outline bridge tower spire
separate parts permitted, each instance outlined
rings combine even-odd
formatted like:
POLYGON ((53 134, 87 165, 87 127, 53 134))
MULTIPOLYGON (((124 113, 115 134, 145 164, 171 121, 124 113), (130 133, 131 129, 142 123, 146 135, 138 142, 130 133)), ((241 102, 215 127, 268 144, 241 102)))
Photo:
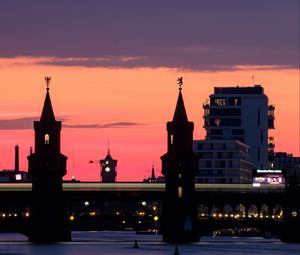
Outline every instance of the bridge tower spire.
POLYGON ((58 242, 71 240, 71 233, 69 228, 62 188, 63 177, 66 173, 66 165, 67 157, 60 152, 60 140, 61 122, 55 120, 54 112, 52 107, 49 90, 50 77, 45 77, 46 85, 46 95, 40 121, 34 121, 35 141, 35 151, 28 156, 28 171, 32 178, 32 193, 31 216, 31 224, 29 232, 29 240, 35 242, 58 242))
POLYGON ((183 79, 178 77, 179 92, 173 120, 167 123, 168 143, 167 153, 161 157, 162 163, 162 172, 165 178, 166 185, 165 192, 165 198, 163 202, 162 221, 162 225, 163 241, 176 243, 183 242, 191 242, 198 241, 197 226, 197 209, 194 203, 195 183, 195 177, 198 171, 198 159, 196 155, 193 151, 193 132, 194 126, 193 122, 188 121, 183 99, 182 92, 183 79))

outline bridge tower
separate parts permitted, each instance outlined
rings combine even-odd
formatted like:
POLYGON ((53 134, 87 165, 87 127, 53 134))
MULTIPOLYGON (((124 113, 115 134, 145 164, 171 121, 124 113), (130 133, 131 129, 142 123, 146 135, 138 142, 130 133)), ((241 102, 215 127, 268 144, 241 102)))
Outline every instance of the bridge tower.
POLYGON ((29 241, 38 242, 58 242, 71 240, 71 233, 68 222, 62 187, 63 177, 66 173, 66 165, 67 157, 60 152, 60 140, 61 122, 55 120, 54 112, 52 107, 49 90, 50 77, 45 77, 47 87, 46 91, 46 95, 40 121, 34 121, 35 141, 35 152, 28 156, 28 171, 32 178, 32 193, 31 216, 31 223, 29 233, 29 241))
POLYGON ((285 195, 284 204, 284 213, 283 218, 284 224, 282 232, 280 237, 283 242, 289 242, 300 243, 300 185, 300 176, 297 174, 295 174, 286 179, 285 195))
POLYGON ((188 120, 184 104, 182 93, 182 78, 178 78, 179 89, 179 93, 175 112, 172 121, 167 122, 168 144, 167 153, 161 157, 162 163, 162 174, 164 175, 166 184, 165 192, 165 196, 162 207, 162 215, 161 224, 163 237, 163 241, 176 243, 191 242, 198 241, 197 226, 197 209, 194 203, 195 185, 195 177, 198 171, 198 159, 196 155, 193 151, 193 134, 194 124, 188 120))

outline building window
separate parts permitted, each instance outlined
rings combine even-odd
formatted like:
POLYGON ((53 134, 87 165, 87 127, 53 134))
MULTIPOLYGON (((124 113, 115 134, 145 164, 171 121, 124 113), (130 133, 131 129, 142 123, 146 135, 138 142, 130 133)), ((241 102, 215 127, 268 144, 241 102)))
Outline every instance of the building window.
POLYGON ((221 121, 221 119, 215 119, 215 125, 218 126, 220 125, 221 121))
POLYGON ((222 146, 223 146, 223 150, 226 150, 226 143, 223 143, 222 146))
POLYGON ((232 135, 244 135, 244 129, 232 129, 232 135))
POLYGON ((220 176, 224 175, 223 174, 223 170, 219 169, 217 171, 217 175, 220 176))
POLYGON ((210 109, 208 108, 204 108, 204 116, 209 116, 210 112, 210 109))
POLYGON ((50 138, 49 134, 45 134, 44 137, 44 144, 49 144, 50 142, 50 138))
POLYGON ((241 119, 229 118, 225 119, 227 118, 221 118, 223 119, 216 118, 218 119, 210 119, 210 120, 207 126, 241 126, 241 119))
POLYGON ((239 97, 229 97, 228 100, 228 105, 233 106, 240 106, 241 104, 241 98, 239 97))
POLYGON ((206 118, 205 119, 205 126, 210 126, 210 120, 206 118))
POLYGON ((174 140, 173 142, 174 137, 173 139, 173 134, 171 134, 170 137, 170 143, 173 144, 174 140))
POLYGON ((257 125, 260 126, 260 109, 258 109, 257 112, 257 125))
POLYGON ((207 131, 209 135, 222 135, 223 134, 223 130, 221 129, 211 129, 207 131))
POLYGON ((226 106, 226 98, 215 98, 213 102, 213 105, 222 106, 226 106))
POLYGON ((211 168, 212 166, 212 161, 208 161, 210 160, 206 161, 205 162, 205 167, 207 168, 211 168))
POLYGON ((214 108, 210 109, 210 116, 241 116, 241 109, 239 108, 214 108))
POLYGON ((178 188, 178 198, 182 198, 182 188, 180 185, 178 188))
POLYGON ((202 150, 203 148, 203 144, 199 143, 197 144, 198 150, 202 150))

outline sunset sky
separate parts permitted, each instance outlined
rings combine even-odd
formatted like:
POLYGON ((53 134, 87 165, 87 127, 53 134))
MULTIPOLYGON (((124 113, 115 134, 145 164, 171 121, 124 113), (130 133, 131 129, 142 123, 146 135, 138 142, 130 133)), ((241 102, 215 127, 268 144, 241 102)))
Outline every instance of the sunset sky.
POLYGON ((275 130, 271 130, 270 135, 275 136, 276 151, 284 151, 299 156, 299 96, 299 0, 258 0, 244 1, 240 0, 164 1, 115 0, 105 1, 0 1, 0 169, 14 169, 14 145, 20 145, 20 168, 27 171, 27 158, 30 146, 34 144, 33 120, 39 120, 46 91, 44 76, 51 76, 50 94, 57 120, 63 121, 62 138, 62 153, 68 156, 68 180, 73 174, 78 179, 88 181, 100 181, 100 164, 89 164, 90 160, 103 159, 107 152, 107 144, 109 140, 112 157, 118 160, 118 181, 139 181, 150 175, 152 163, 157 175, 161 175, 160 156, 166 152, 166 122, 172 119, 178 94, 177 77, 183 76, 183 95, 189 119, 195 123, 194 139, 204 139, 202 105, 213 91, 214 86, 253 86, 252 75, 256 84, 262 84, 271 104, 275 104, 275 130))

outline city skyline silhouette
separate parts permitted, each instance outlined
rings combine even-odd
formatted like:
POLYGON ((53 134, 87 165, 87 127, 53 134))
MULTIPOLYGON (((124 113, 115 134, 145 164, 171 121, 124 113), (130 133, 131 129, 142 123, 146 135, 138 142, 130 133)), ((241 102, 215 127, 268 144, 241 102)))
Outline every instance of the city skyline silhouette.
POLYGON ((57 119, 62 121, 62 151, 68 158, 66 179, 71 179, 73 175, 80 180, 100 181, 100 166, 89 161, 105 158, 109 139, 112 157, 118 160, 118 181, 140 181, 151 175, 151 168, 154 163, 156 175, 161 175, 161 163, 159 157, 166 151, 165 122, 171 118, 176 98, 176 77, 184 76, 184 97, 190 120, 195 123, 194 139, 205 139, 202 106, 213 92, 214 87, 231 86, 252 86, 259 83, 264 88, 270 104, 275 104, 275 129, 269 133, 275 137, 275 151, 282 151, 299 156, 299 15, 296 1, 274 3, 255 1, 245 4, 234 1, 212 3, 205 1, 188 6, 178 1, 171 6, 167 3, 160 4, 160 9, 153 3, 144 4, 134 1, 130 4, 118 3, 96 3, 89 5, 81 3, 72 3, 72 12, 65 11, 69 3, 38 4, 12 3, 0 3, 0 10, 3 21, 0 26, 0 30, 3 40, 0 46, 0 156, 0 169, 12 169, 14 164, 14 147, 17 143, 20 148, 20 170, 27 170, 27 157, 33 144, 33 120, 38 120, 44 97, 44 76, 52 76, 51 97, 57 119))

